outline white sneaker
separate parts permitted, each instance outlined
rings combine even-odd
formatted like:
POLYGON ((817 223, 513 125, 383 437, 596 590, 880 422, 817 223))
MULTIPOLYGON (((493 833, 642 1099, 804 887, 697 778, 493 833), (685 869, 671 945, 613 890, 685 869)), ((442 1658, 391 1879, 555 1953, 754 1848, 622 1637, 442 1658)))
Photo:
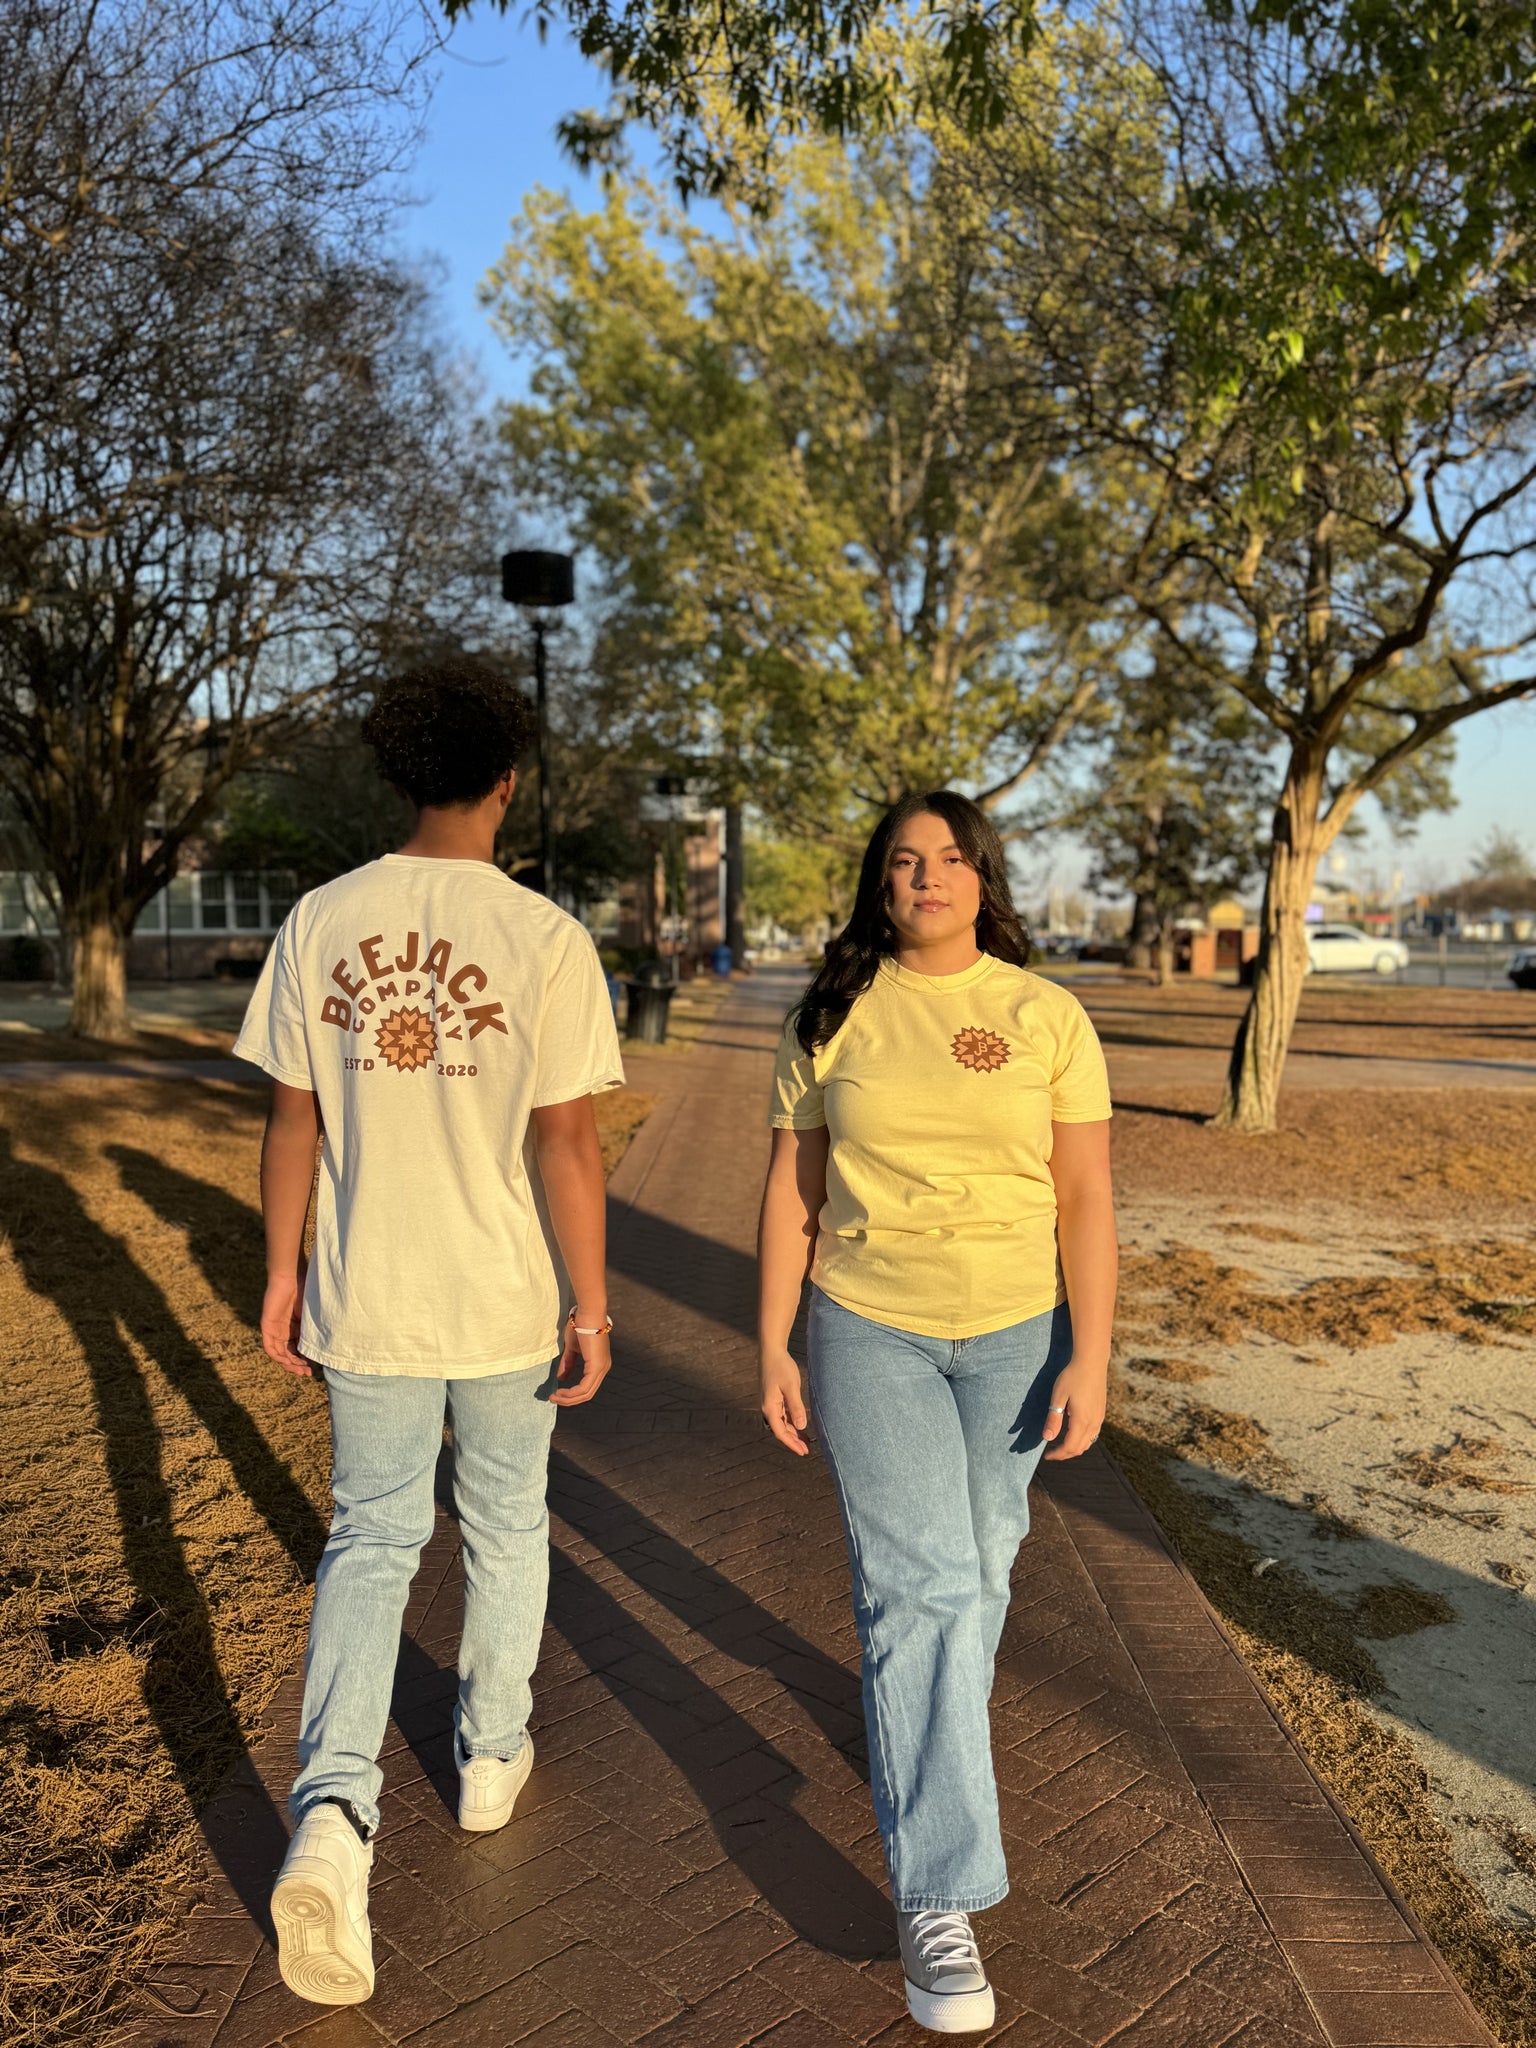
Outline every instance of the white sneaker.
POLYGON ((299 1997, 325 2006, 361 2003, 373 1993, 374 1975, 367 1898, 373 1848, 362 1840, 341 1806, 327 1800, 306 1811, 290 1844, 272 1893, 271 1910, 277 1933, 280 1971, 285 1984, 299 1997))
POLYGON ((941 2033, 983 2032, 995 2023, 995 2003, 968 1917, 964 1912, 933 1910, 896 1914, 909 2012, 919 2026, 941 2033))
POLYGON ((466 1757, 455 1741, 455 1752, 460 1781, 458 1820, 461 1829, 480 1833, 498 1830, 510 1820, 517 1797, 527 1781, 533 1762, 533 1742, 525 1733, 521 1748, 510 1761, 494 1757, 466 1757))

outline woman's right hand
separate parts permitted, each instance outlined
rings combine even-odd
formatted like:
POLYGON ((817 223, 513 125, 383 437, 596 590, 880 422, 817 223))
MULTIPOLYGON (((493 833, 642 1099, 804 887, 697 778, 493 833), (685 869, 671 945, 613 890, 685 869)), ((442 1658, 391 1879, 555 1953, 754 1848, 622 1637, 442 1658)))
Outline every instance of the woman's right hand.
POLYGON ((761 1410, 768 1426, 780 1443, 800 1457, 807 1455, 808 1447, 804 1434, 808 1418, 803 1396, 800 1370, 788 1349, 760 1353, 761 1410))

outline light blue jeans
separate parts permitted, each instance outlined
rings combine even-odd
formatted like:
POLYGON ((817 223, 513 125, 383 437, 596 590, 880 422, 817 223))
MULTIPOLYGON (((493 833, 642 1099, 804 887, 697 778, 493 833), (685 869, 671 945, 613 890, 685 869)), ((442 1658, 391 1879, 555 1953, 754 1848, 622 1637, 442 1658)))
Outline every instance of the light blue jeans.
POLYGON ((873 1798, 897 1910, 978 1910, 998 1902, 1008 1890, 991 1753, 988 1705, 1014 1559, 1029 1525, 1028 1487, 1044 1449, 1041 1432, 1053 1382, 1072 1354, 1066 1305, 994 1333, 954 1341, 917 1335, 853 1314, 813 1288, 809 1327, 810 1396, 815 1429, 839 1496, 852 1566, 854 1614, 863 1652, 863 1691, 873 1798))
POLYGON ((318 1572, 306 1657, 299 1749, 300 1769, 289 1803, 294 1820, 323 1798, 346 1800, 370 1835, 378 1826, 381 1773, 376 1760, 385 1734, 405 1602, 434 1519, 434 1476, 447 1408, 453 1426, 455 1495, 463 1548, 465 1602, 459 1661, 458 1736, 467 1755, 514 1757, 523 1741, 548 1590, 547 1460, 556 1411, 547 1399, 556 1381, 552 1367, 457 1380, 325 1371, 332 1430, 334 1516, 318 1572))

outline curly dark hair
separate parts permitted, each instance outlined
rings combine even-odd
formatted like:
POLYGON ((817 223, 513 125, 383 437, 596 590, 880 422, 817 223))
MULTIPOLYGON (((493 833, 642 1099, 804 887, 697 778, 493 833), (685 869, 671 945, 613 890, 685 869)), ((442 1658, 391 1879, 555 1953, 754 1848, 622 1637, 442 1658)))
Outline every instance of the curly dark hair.
POLYGON ((975 936, 981 952, 1019 966, 1028 966, 1032 951, 1028 933, 1012 901, 1004 847, 994 825, 975 803, 957 792, 942 790, 907 796, 890 809, 877 825, 864 853, 853 907, 845 928, 827 943, 823 965, 792 1014, 801 1048, 811 1054, 830 1041, 847 1017, 856 999, 870 987, 882 958, 896 954, 898 941, 887 912, 890 863, 899 835, 912 818, 929 812, 942 818, 951 829, 955 845, 978 875, 982 895, 975 936))
POLYGON ((452 657, 419 667, 383 685, 360 728, 382 776, 420 807, 474 804, 482 800, 515 765, 534 737, 536 719, 527 698, 493 667, 466 657, 452 657))

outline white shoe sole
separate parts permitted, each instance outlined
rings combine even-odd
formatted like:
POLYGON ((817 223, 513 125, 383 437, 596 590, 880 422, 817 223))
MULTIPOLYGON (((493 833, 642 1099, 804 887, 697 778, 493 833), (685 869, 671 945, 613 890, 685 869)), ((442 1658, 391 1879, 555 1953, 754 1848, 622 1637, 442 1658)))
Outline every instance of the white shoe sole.
POLYGON ((279 1966, 283 1981, 298 1997, 322 2005, 357 2004, 369 1999, 374 1989, 374 1968, 371 1956, 352 1931, 342 1890, 329 1866, 317 1860, 304 1859, 284 1874, 272 1894, 271 1909, 278 1940, 279 1966))
POLYGON ((991 1986, 968 1993, 929 1993, 904 1979, 909 2013, 918 2025, 937 2033, 967 2033, 984 2031, 995 2023, 995 2001, 991 1986))
POLYGON ((498 1830, 510 1820, 516 1801, 530 1774, 533 1761, 533 1745, 531 1737, 525 1736, 523 1745, 511 1767, 510 1788, 503 1802, 493 1807, 482 1807, 466 1812, 465 1792, 462 1782, 458 1819, 460 1829, 470 1832, 489 1832, 498 1830))

